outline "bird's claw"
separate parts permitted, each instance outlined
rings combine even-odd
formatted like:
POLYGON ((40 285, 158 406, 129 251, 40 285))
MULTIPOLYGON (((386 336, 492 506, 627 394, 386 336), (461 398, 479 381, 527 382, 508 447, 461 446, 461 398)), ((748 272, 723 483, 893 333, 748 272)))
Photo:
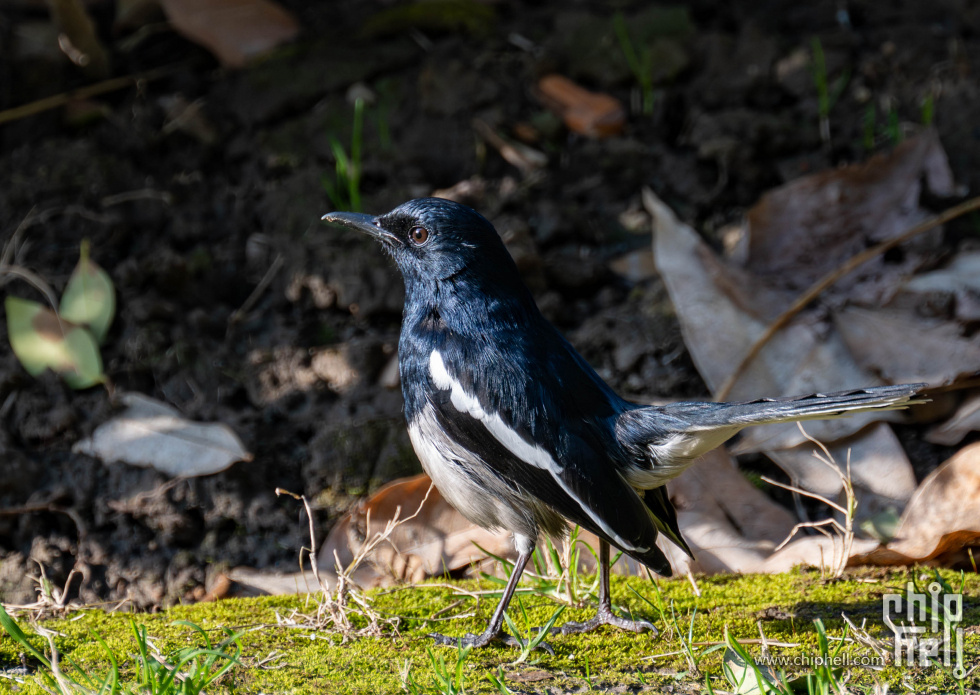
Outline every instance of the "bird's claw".
POLYGON ((464 636, 460 637, 447 636, 439 633, 429 633, 428 637, 432 638, 436 644, 454 647, 467 648, 475 648, 485 646, 495 639, 501 639, 501 635, 490 634, 485 632, 478 635, 472 633, 468 633, 464 636))
POLYGON ((551 633, 564 635, 588 632, 602 625, 610 625, 625 630, 637 633, 651 631, 655 637, 660 633, 652 623, 642 620, 629 620, 616 615, 609 609, 600 607, 595 617, 585 622, 570 621, 558 627, 552 628, 551 633))
MULTIPOLYGON (((436 644, 462 648, 476 648, 485 646, 491 642, 498 641, 508 646, 520 649, 524 647, 520 641, 503 631, 496 634, 489 634, 485 632, 478 635, 469 633, 461 637, 454 637, 443 635, 439 633, 429 633, 427 636, 433 639, 436 644)), ((547 643, 542 641, 536 645, 535 649, 542 649, 550 655, 555 656, 553 648, 547 643)))
MULTIPOLYGON (((555 657, 555 652, 551 645, 544 641, 539 641, 532 650, 533 651, 539 649, 547 652, 550 656, 555 657)), ((523 645, 513 638, 511 637, 513 641, 513 645, 519 648, 523 648, 523 645)))

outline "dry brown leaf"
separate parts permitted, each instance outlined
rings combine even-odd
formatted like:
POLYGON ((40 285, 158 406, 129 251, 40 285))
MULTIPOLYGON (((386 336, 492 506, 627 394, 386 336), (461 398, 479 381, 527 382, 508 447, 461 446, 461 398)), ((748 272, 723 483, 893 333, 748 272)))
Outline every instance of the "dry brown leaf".
POLYGON ((652 252, 647 247, 629 252, 610 261, 609 266, 614 272, 631 282, 638 283, 648 280, 656 275, 656 268, 652 252))
MULTIPOLYGON (((419 515, 402 525, 391 535, 391 543, 381 545, 355 573, 354 580, 361 586, 382 586, 404 581, 416 582, 426 578, 475 566, 481 571, 496 572, 501 571, 477 545, 493 555, 509 560, 516 558, 510 533, 505 531, 490 532, 468 521, 434 489, 419 515)), ((325 574, 333 573, 335 567, 334 552, 344 566, 348 564, 363 542, 382 529, 400 506, 402 517, 416 509, 432 483, 427 475, 419 475, 389 483, 336 524, 319 552, 319 566, 325 574), (370 510, 370 528, 365 524, 370 510)), ((623 554, 612 568, 615 573, 631 576, 646 576, 644 566, 623 554)), ((580 570, 594 572, 597 563, 591 553, 584 551, 580 553, 580 570)), ((675 566, 684 567, 684 553, 668 543, 663 544, 675 566)), ((580 530, 578 540, 597 551, 599 538, 585 530, 580 530)), ((283 586, 298 585, 309 578, 298 574, 286 579, 276 579, 276 585, 283 586)), ((542 537, 539 547, 546 543, 542 537)))
MULTIPOLYGON (((235 595, 244 596, 269 595, 285 595, 303 593, 313 593, 319 590, 317 580, 312 571, 290 573, 265 569, 257 569, 246 567, 235 567, 228 574, 229 578, 242 588, 235 595)), ((336 587, 336 575, 332 573, 320 574, 330 591, 336 587)))
POLYGON ((921 484, 905 510, 893 541, 887 545, 855 558, 855 561, 876 564, 908 564, 922 562, 949 565, 964 561, 967 547, 980 547, 980 443, 975 443, 962 449, 929 475, 921 484))
POLYGON ((943 423, 934 427, 927 431, 924 438, 929 442, 948 446, 957 445, 969 432, 980 431, 980 392, 974 392, 971 396, 967 397, 960 405, 953 416, 943 423))
MULTIPOLYGON (((707 454, 699 464, 671 485, 684 535, 690 540, 698 561, 694 571, 760 571, 763 562, 794 525, 791 515, 743 478, 726 452, 716 450, 707 454)), ((395 531, 390 545, 382 546, 369 560, 375 569, 354 578, 364 586, 382 585, 398 581, 416 581, 451 570, 457 570, 486 559, 474 543, 499 556, 512 560, 515 555, 508 532, 490 533, 467 521, 433 490, 421 514, 395 531)), ((430 479, 424 475, 397 481, 384 487, 336 526, 319 554, 321 568, 333 570, 333 552, 336 548, 343 562, 348 562, 362 541, 379 530, 398 508, 414 510, 428 489, 430 479), (367 511, 371 511, 371 529, 365 526, 367 511)), ((691 561, 683 552, 666 541, 660 544, 667 554, 677 574, 686 572, 691 561)), ((631 576, 645 576, 643 565, 623 555, 612 571, 631 576)), ((582 552, 579 567, 587 573, 596 570, 592 553, 582 552)), ((597 550, 599 538, 582 529, 578 539, 597 550)))
MULTIPOLYGON (((696 556, 693 561, 663 537, 657 541, 670 560, 675 574, 742 572, 774 573, 787 571, 798 565, 829 567, 841 545, 823 536, 801 537, 774 551, 793 529, 793 516, 746 480, 723 449, 707 453, 698 464, 670 483, 671 497, 677 507, 680 529, 696 556)), ((924 481, 904 514, 898 533, 899 540, 886 547, 873 540, 854 539, 848 566, 866 564, 891 565, 926 561, 947 564, 965 561, 967 548, 980 545, 980 442, 960 452, 924 481)), ((416 581, 482 563, 484 572, 491 567, 474 543, 503 558, 515 558, 509 534, 504 532, 492 534, 468 522, 434 490, 419 515, 404 524, 354 573, 353 580, 362 587, 384 586, 403 581, 416 581)), ((321 577, 332 587, 336 562, 347 566, 358 548, 400 510, 401 518, 417 509, 430 485, 429 477, 422 475, 389 483, 336 525, 318 553, 321 577)), ((291 593, 315 590, 316 582, 311 571, 285 574, 236 567, 228 576, 250 593, 291 593)), ((632 576, 646 576, 645 567, 623 555, 612 571, 632 576)), ((594 557, 585 551, 580 556, 580 570, 595 572, 594 557)), ((599 539, 583 530, 579 539, 596 550, 599 539)))
POLYGON ((958 324, 939 320, 922 318, 911 313, 888 310, 873 311, 857 307, 849 307, 834 313, 834 322, 844 341, 858 361, 868 369, 873 370, 892 383, 926 382, 933 386, 950 384, 962 377, 980 373, 980 334, 964 338, 958 324))
MULTIPOLYGON (((741 255, 745 261, 745 267, 761 277, 770 277, 781 286, 801 291, 870 244, 895 237, 928 217, 929 213, 918 206, 923 177, 931 193, 940 197, 952 196, 954 188, 952 174, 944 151, 935 132, 930 130, 899 145, 890 153, 875 156, 863 163, 826 171, 792 181, 765 194, 748 213, 741 255)), ((920 261, 916 254, 907 254, 906 263, 887 263, 880 256, 837 284, 837 290, 853 285, 864 276, 892 278, 917 266, 920 261)), ((931 240, 938 242, 941 238, 941 229, 931 232, 931 240)), ((913 243, 929 244, 922 238, 913 243)))
POLYGON ((941 310, 949 307, 957 319, 964 322, 980 320, 980 251, 960 253, 944 268, 916 276, 908 280, 902 287, 900 293, 912 295, 911 300, 900 296, 892 302, 918 307, 925 306, 941 310))
MULTIPOLYGON (((822 336, 814 325, 799 326, 794 337, 791 333, 785 341, 778 341, 779 351, 763 350, 762 357, 774 365, 774 392, 784 395, 832 391, 882 383, 854 360, 840 336, 832 332, 822 336), (796 346, 798 352, 793 352, 792 336, 797 339, 796 346)), ((805 422, 806 431, 813 437, 825 443, 832 443, 856 433, 878 421, 901 422, 907 418, 902 411, 860 413, 841 418, 805 422)), ((791 422, 750 428, 743 431, 735 449, 737 453, 768 451, 791 448, 805 443, 796 423, 791 422)), ((901 457, 901 447, 897 447, 896 454, 901 457)), ((765 394, 755 391, 760 398, 765 394)))
POLYGON ((750 541, 741 536, 728 520, 712 511, 696 509, 678 513, 678 521, 696 559, 692 561, 681 553, 668 556, 677 574, 689 570, 696 573, 711 574, 739 572, 750 573, 761 572, 766 558, 773 552, 774 544, 761 541, 750 541))
POLYGON ((970 532, 980 539, 980 443, 974 443, 961 450, 930 474, 921 484, 906 509, 895 535, 897 542, 890 544, 891 548, 911 557, 930 559, 940 552, 947 552, 951 546, 940 541, 951 532, 970 532))
POLYGON ((505 137, 496 132, 490 125, 481 119, 473 119, 473 126, 476 131, 483 139, 497 150, 503 159, 518 169, 525 175, 529 175, 547 165, 547 155, 527 145, 505 137))
POLYGON ((279 5, 269 0, 161 0, 161 4, 168 18, 178 33, 210 50, 226 67, 237 68, 244 66, 249 59, 264 53, 293 38, 299 33, 299 27, 293 15, 279 5))
POLYGON ((688 511, 701 508, 717 508, 717 514, 727 518, 742 537, 752 541, 764 541, 774 544, 781 542, 788 534, 795 523, 790 513, 749 482, 738 469, 734 461, 724 449, 716 449, 707 453, 688 471, 670 484, 671 496, 678 511, 688 511))
POLYGON ((71 451, 98 458, 107 464, 118 461, 141 467, 150 467, 172 477, 189 477, 209 475, 225 470, 235 462, 253 460, 232 428, 220 423, 199 423, 186 420, 169 405, 139 393, 120 394, 120 401, 127 406, 125 410, 97 427, 91 436, 76 443, 71 451))
POLYGON ((607 94, 590 92, 562 75, 551 74, 540 79, 537 86, 541 100, 550 109, 563 119, 567 127, 574 132, 591 137, 601 138, 619 134, 623 130, 626 120, 625 110, 619 100, 607 94))
POLYGON ((695 561, 690 564, 682 553, 677 552, 669 556, 676 572, 685 572, 689 564, 692 571, 710 574, 722 572, 760 572, 767 557, 792 529, 794 521, 789 513, 746 480, 738 471, 730 456, 721 448, 708 453, 694 466, 670 484, 671 496, 678 511, 678 519, 682 534, 694 551, 695 561))

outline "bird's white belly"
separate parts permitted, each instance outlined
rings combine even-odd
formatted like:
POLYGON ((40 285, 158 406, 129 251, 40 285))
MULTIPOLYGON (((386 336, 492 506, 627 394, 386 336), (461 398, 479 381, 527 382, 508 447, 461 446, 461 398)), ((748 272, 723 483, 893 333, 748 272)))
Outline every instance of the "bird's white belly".
POLYGON ((409 436, 423 467, 443 497, 468 520, 488 529, 503 528, 513 531, 515 535, 536 538, 538 526, 535 519, 535 507, 540 506, 522 501, 511 489, 500 483, 481 458, 450 439, 438 424, 432 406, 427 406, 408 426, 409 436))

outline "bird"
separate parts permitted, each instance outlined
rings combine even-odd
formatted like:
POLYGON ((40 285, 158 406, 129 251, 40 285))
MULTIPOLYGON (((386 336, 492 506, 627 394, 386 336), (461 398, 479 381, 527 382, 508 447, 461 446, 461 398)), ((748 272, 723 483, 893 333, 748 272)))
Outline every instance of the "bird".
POLYGON ((514 261, 493 225, 474 209, 450 200, 420 197, 378 216, 355 212, 330 212, 322 220, 370 235, 391 255, 404 280, 405 298, 398 347, 398 362, 409 437, 421 464, 443 497, 468 520, 484 528, 510 531, 518 556, 501 598, 483 633, 452 637, 432 632, 436 644, 479 648, 499 639, 509 641, 502 627, 504 613, 541 534, 561 539, 570 521, 598 536, 599 591, 596 615, 585 622, 569 622, 552 630, 563 635, 585 632, 604 624, 637 633, 656 630, 650 622, 623 618, 612 610, 609 583, 611 545, 662 576, 671 576, 671 563, 656 543, 660 533, 693 558, 664 485, 748 425, 835 417, 870 410, 890 410, 911 405, 924 384, 876 386, 832 393, 728 403, 684 402, 655 406, 629 402, 614 391, 539 310, 514 261))

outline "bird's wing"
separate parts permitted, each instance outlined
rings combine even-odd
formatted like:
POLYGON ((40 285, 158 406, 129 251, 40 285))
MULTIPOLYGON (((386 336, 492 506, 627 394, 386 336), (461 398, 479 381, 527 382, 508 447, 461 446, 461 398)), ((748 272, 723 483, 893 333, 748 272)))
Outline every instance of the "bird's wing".
POLYGON ((658 530, 666 536, 689 556, 694 559, 692 551, 680 533, 676 511, 669 498, 666 486, 661 486, 644 491, 643 498, 652 515, 658 530))
POLYGON ((472 368, 434 350, 430 362, 430 374, 435 388, 430 400, 441 428, 459 445, 478 455, 503 483, 522 493, 532 495, 565 517, 605 539, 665 577, 671 574, 669 561, 656 545, 657 527, 645 503, 626 482, 605 454, 593 430, 572 431, 571 423, 563 423, 561 404, 515 400, 517 407, 509 411, 494 407, 487 383, 472 372, 472 368))

